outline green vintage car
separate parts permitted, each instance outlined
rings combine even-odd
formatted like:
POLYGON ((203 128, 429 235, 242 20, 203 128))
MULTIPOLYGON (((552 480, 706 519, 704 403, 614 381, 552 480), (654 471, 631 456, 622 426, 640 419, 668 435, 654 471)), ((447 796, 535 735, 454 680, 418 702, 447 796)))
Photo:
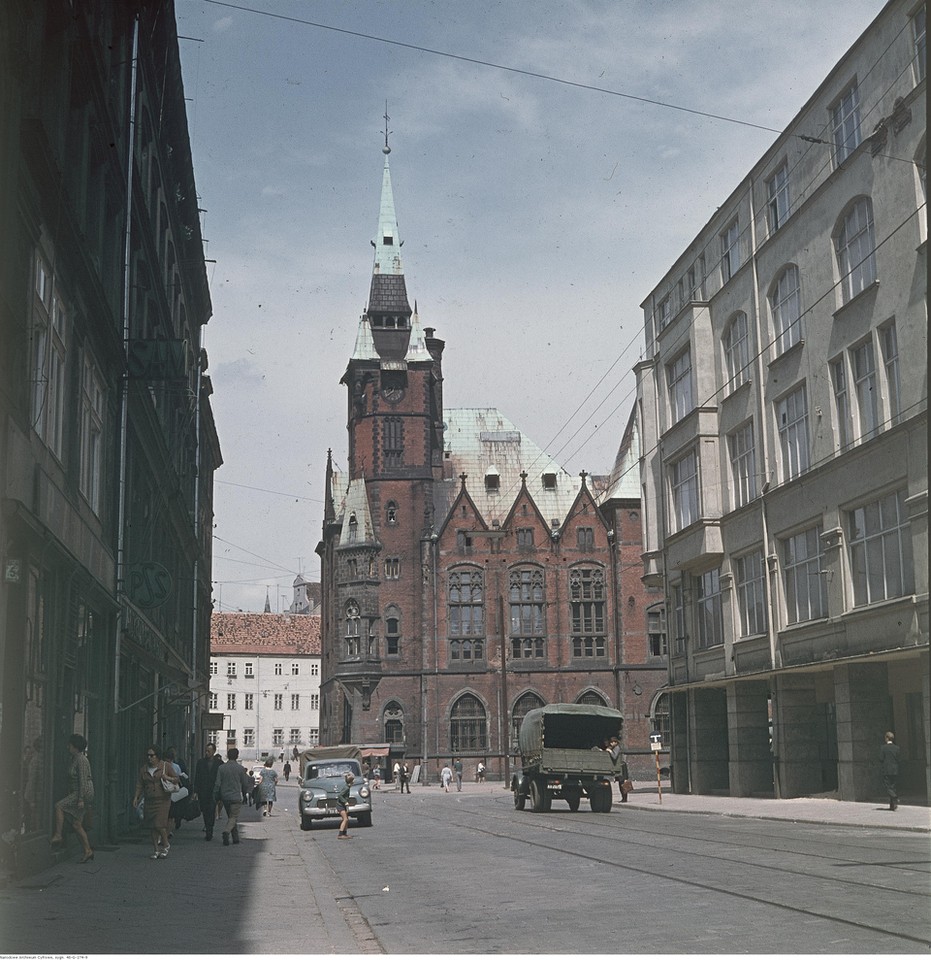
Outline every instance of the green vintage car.
POLYGON ((310 830, 315 822, 327 819, 338 819, 340 814, 336 802, 337 793, 344 785, 346 772, 352 773, 355 778, 350 790, 349 814, 359 827, 368 827, 372 825, 372 807, 370 787, 363 775, 359 756, 332 756, 333 752, 353 754, 353 749, 338 751, 333 748, 321 748, 317 751, 306 751, 301 758, 302 774, 299 778, 299 811, 301 830, 310 830))

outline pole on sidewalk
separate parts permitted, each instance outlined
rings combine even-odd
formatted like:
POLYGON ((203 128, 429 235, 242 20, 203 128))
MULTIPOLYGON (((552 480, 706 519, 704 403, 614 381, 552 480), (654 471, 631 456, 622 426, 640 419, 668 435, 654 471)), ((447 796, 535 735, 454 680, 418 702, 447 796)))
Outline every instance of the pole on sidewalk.
POLYGON ((662 805, 661 771, 660 768, 659 752, 658 751, 654 753, 656 769, 657 785, 659 804, 662 805))
POLYGON ((662 748, 662 735, 660 731, 654 730, 650 735, 650 746, 655 759, 657 785, 659 804, 662 805, 661 773, 660 762, 660 752, 662 748))

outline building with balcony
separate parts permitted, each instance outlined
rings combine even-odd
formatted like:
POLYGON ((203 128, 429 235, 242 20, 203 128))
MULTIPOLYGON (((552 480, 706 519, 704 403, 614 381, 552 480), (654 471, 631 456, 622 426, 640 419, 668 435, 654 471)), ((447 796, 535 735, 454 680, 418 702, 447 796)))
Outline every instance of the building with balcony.
POLYGON ((925 6, 892 0, 826 78, 766 153, 721 205, 644 301, 646 352, 636 369, 641 430, 645 582, 664 590, 669 637, 674 790, 791 796, 822 794, 863 801, 882 795, 875 760, 885 730, 893 730, 903 753, 903 791, 926 799, 929 766, 927 466, 927 264, 925 6))

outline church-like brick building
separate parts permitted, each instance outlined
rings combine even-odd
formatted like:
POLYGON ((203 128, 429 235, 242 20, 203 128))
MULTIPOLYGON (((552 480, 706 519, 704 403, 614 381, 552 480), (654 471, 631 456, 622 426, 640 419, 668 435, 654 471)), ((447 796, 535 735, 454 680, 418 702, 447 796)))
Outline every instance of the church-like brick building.
POLYGON ((348 472, 338 474, 328 456, 323 537, 317 549, 322 565, 322 626, 321 743, 389 744, 390 758, 422 763, 429 777, 450 757, 461 756, 468 772, 483 760, 492 776, 506 776, 514 764, 517 730, 526 711, 545 703, 582 701, 618 707, 625 713, 624 737, 634 770, 647 771, 649 730, 666 723, 660 688, 666 681, 665 634, 660 617, 656 633, 648 634, 650 594, 640 581, 639 452, 635 423, 629 424, 611 476, 571 476, 495 408, 443 409, 443 343, 410 306, 403 272, 386 143, 379 223, 369 300, 342 383, 348 388, 348 472))

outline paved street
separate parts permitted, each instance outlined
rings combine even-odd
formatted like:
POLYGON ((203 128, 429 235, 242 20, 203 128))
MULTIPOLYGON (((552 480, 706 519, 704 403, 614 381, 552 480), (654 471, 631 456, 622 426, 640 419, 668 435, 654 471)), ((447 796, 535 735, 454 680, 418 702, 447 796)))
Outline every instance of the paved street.
POLYGON ((296 785, 279 785, 279 802, 271 819, 246 810, 239 847, 204 842, 199 820, 188 824, 174 838, 168 859, 150 862, 148 843, 129 843, 99 853, 89 866, 65 858, 51 870, 0 890, 0 950, 4 953, 390 953, 926 953, 931 926, 929 809, 903 806, 893 814, 877 804, 844 804, 827 800, 770 801, 685 797, 639 790, 632 802, 607 814, 573 813, 557 801, 549 815, 514 811, 510 795, 499 784, 467 785, 461 794, 416 785, 409 797, 384 788, 376 794, 374 827, 352 830, 352 841, 337 842, 335 822, 301 833, 295 813, 296 785))

